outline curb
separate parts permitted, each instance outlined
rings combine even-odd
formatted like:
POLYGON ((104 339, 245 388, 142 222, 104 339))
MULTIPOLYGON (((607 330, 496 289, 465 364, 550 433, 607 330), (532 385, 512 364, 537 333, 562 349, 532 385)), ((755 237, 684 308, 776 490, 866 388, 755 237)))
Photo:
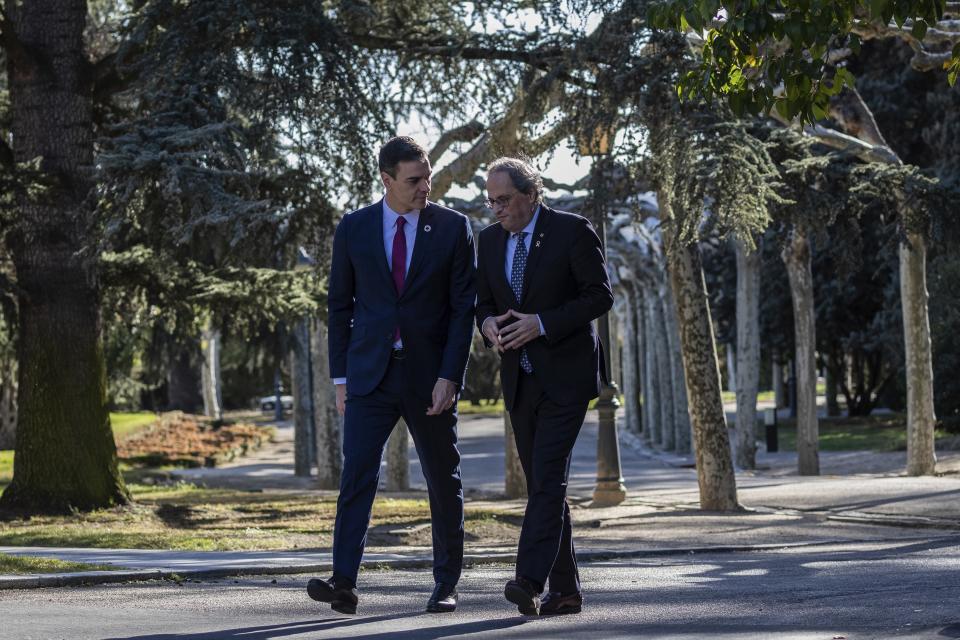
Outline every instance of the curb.
MULTIPOLYGON (((332 570, 332 562, 290 566, 248 566, 207 569, 186 569, 175 571, 160 569, 76 572, 55 574, 37 574, 0 576, 0 590, 79 586, 164 580, 178 582, 191 579, 214 579, 249 576, 276 575, 321 574, 332 570)), ((619 559, 761 552, 855 543, 862 544, 889 542, 889 539, 862 540, 827 539, 818 541, 785 543, 730 545, 678 548, 616 550, 597 549, 578 552, 577 557, 580 562, 595 562, 619 559)), ((395 569, 432 568, 432 558, 424 557, 364 561, 361 566, 365 569, 391 568, 395 569)), ((515 563, 515 551, 478 554, 465 554, 463 568, 483 565, 515 563)), ((925 540, 929 537, 898 538, 897 541, 925 540)))

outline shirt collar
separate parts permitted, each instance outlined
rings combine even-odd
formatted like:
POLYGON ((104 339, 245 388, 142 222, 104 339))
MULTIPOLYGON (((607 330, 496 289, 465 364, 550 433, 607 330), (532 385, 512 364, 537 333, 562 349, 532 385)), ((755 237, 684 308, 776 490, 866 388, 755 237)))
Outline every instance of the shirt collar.
POLYGON ((532 237, 536 224, 541 208, 541 204, 538 204, 531 219, 528 224, 521 232, 525 233, 532 237))
POLYGON ((407 223, 411 223, 415 226, 417 225, 419 217, 421 211, 417 209, 412 210, 404 214, 400 214, 391 209, 387 202, 386 198, 384 196, 383 201, 384 225, 390 228, 396 226, 397 218, 403 215, 407 223))

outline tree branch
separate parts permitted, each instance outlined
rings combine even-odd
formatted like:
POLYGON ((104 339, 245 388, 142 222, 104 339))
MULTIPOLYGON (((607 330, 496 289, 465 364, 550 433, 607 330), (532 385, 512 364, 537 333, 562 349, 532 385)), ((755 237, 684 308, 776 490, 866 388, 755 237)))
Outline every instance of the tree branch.
POLYGON ((429 159, 431 164, 435 164, 449 147, 456 142, 468 142, 475 139, 485 131, 486 127, 478 121, 475 120, 467 124, 445 132, 441 135, 437 143, 429 153, 429 159))

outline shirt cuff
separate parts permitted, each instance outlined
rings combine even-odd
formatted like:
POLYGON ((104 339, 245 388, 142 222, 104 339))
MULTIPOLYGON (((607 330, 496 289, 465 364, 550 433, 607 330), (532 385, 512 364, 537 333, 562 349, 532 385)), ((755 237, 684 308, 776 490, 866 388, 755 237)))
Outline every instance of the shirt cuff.
POLYGON ((346 384, 347 380, 345 376, 341 378, 333 378, 333 383, 336 385, 346 384))
POLYGON ((539 314, 536 315, 538 321, 540 333, 540 336, 544 336, 546 332, 542 322, 540 318, 539 314))

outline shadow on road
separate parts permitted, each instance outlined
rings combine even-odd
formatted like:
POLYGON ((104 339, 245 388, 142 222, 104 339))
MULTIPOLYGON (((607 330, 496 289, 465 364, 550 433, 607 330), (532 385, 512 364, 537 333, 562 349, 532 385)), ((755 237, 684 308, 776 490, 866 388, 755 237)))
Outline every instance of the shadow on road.
MULTIPOLYGON (((228 629, 197 633, 170 633, 117 637, 106 639, 114 640, 267 640, 358 625, 392 621, 406 618, 424 616, 436 621, 436 616, 420 612, 364 617, 342 617, 330 619, 305 621, 274 625, 228 629)), ((528 620, 521 618, 469 622, 435 627, 424 627, 406 630, 394 630, 363 636, 368 640, 439 640, 445 638, 455 638, 463 635, 494 631, 523 625, 528 620)))

